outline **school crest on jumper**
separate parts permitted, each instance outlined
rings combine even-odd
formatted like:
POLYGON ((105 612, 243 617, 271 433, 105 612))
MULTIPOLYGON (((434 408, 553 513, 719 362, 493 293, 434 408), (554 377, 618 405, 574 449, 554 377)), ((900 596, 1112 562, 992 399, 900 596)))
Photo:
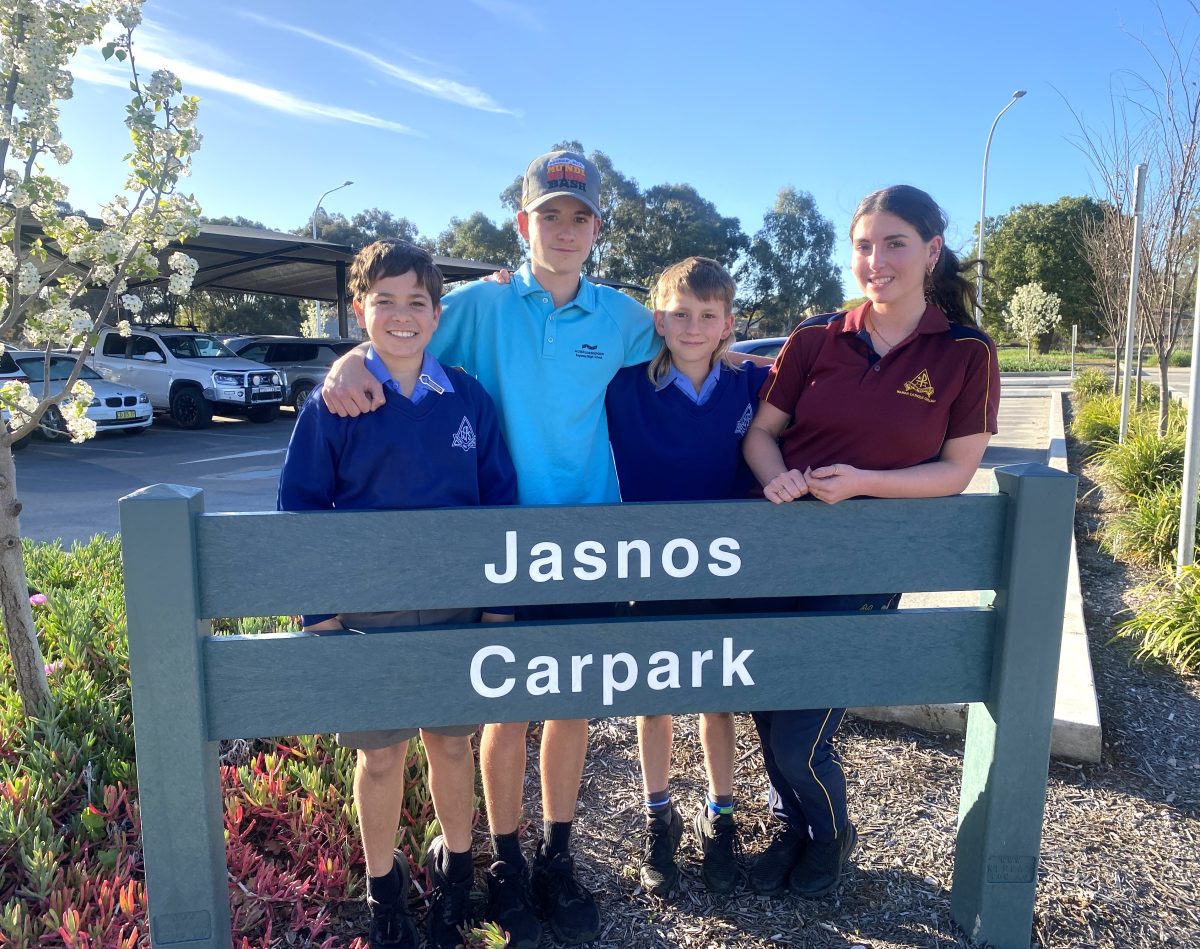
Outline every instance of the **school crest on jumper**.
POLYGON ((734 429, 735 435, 744 436, 747 432, 753 417, 753 410, 751 405, 747 404, 745 410, 734 429))
POLYGON ((910 396, 929 403, 935 403, 934 394, 934 388, 927 370, 923 370, 914 377, 905 383, 901 389, 896 390, 898 394, 910 396))
POLYGON ((461 448, 464 452, 468 452, 476 448, 476 435, 468 419, 464 416, 461 422, 451 441, 451 446, 455 448, 461 448))

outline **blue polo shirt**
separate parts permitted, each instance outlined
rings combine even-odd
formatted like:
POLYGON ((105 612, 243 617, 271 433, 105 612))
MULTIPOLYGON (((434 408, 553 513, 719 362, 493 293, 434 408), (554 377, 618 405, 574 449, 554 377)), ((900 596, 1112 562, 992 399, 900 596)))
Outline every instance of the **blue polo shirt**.
POLYGON ((479 380, 498 405, 502 429, 518 473, 519 501, 523 504, 562 504, 616 502, 620 497, 610 450, 604 402, 607 385, 622 367, 649 361, 660 347, 649 311, 624 293, 582 279, 575 299, 556 309, 551 294, 540 286, 526 263, 514 274, 510 285, 477 281, 447 294, 443 301, 443 314, 428 349, 445 365, 460 365, 479 380))
POLYGON ((423 353, 421 371, 411 396, 405 397, 400 387, 375 349, 370 345, 364 358, 365 365, 385 389, 389 389, 402 398, 406 398, 414 405, 419 404, 428 393, 442 394, 454 392, 453 384, 442 365, 427 351, 423 353))

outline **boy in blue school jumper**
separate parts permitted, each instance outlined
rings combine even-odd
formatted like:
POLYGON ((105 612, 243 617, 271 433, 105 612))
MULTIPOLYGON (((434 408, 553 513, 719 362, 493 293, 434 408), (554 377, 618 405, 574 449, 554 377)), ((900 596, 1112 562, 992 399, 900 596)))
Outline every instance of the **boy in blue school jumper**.
MULTIPOLYGON (((442 276, 427 252, 401 241, 377 241, 357 253, 348 278, 356 317, 371 339, 365 364, 383 387, 382 410, 351 419, 332 414, 319 397, 309 399, 299 415, 281 471, 278 500, 280 510, 384 510, 515 504, 517 496, 516 476, 491 398, 481 385, 461 370, 448 371, 425 350, 441 316, 442 276)), ((338 734, 338 743, 358 750, 353 788, 367 870, 370 949, 416 949, 417 935, 409 910, 407 857, 394 848, 404 797, 404 772, 408 743, 416 728, 338 734)), ((443 832, 429 845, 428 860, 433 885, 427 927, 429 946, 450 948, 461 944, 460 927, 467 922, 472 881, 471 828, 474 812, 475 765, 471 739, 478 726, 420 728, 427 756, 431 797, 443 832)), ((368 627, 512 620, 511 614, 468 609, 304 616, 304 630, 318 631, 368 627)))
MULTIPOLYGON (((609 386, 606 401, 609 432, 623 502, 744 499, 757 484, 742 457, 742 440, 750 425, 768 368, 748 362, 732 367, 724 358, 732 339, 734 281, 718 261, 693 256, 667 269, 658 279, 653 292, 654 323, 664 347, 652 361, 621 370, 609 386)), ((701 853, 701 876, 710 892, 728 894, 738 881, 733 786, 735 736, 732 712, 700 714, 700 733, 708 779, 708 795, 692 821, 701 853)), ((653 896, 668 897, 680 880, 675 858, 683 833, 683 821, 668 792, 672 739, 672 715, 639 716, 637 722, 647 819, 640 876, 644 889, 653 896)), ((638 603, 631 606, 633 615, 712 613, 728 609, 720 600, 638 603)))

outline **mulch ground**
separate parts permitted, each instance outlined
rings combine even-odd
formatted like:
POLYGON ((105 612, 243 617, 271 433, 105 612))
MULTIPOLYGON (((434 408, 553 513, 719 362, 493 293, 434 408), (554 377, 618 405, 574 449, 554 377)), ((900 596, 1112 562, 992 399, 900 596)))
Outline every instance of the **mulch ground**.
MULTIPOLYGON (((635 728, 631 718, 593 722, 574 839, 580 877, 598 898, 604 926, 596 947, 808 947, 812 949, 910 947, 945 949, 974 946, 950 918, 949 893, 963 749, 962 738, 848 719, 840 734, 852 812, 861 839, 838 894, 821 901, 758 898, 743 887, 730 898, 712 898, 698 876, 699 855, 690 831, 690 815, 704 795, 703 767, 694 716, 677 721, 672 790, 689 827, 679 858, 684 877, 681 893, 668 902, 647 896, 638 885, 642 819, 635 728)), ((1082 478, 1076 528, 1084 605, 1104 735, 1103 760, 1095 765, 1051 762, 1032 946, 1060 949, 1200 946, 1200 677, 1179 675, 1162 666, 1133 663, 1131 644, 1111 638, 1124 612, 1136 606, 1149 573, 1127 568, 1099 550, 1094 535, 1104 497, 1075 453, 1071 469, 1082 478)), ((761 758, 751 722, 739 718, 737 787, 741 841, 748 862, 769 840, 761 758)), ((530 821, 527 852, 540 824, 536 732, 532 729, 526 795, 530 821)), ((482 832, 476 842, 481 857, 488 847, 482 832)))
MULTIPOLYGON (((818 949, 909 947, 936 949, 973 946, 949 916, 949 895, 963 746, 961 736, 931 735, 896 726, 848 720, 841 736, 851 807, 861 838, 845 883, 836 897, 820 901, 759 898, 743 888, 731 898, 712 899, 698 877, 699 856, 689 830, 681 850, 682 892, 670 902, 646 896, 638 886, 642 818, 634 723, 629 718, 594 722, 575 835, 581 878, 596 892, 604 919, 601 947, 791 946, 818 949)), ((1200 947, 1200 678, 1131 661, 1132 644, 1111 638, 1125 610, 1137 607, 1137 587, 1151 578, 1101 553, 1094 537, 1103 496, 1076 455, 1071 469, 1082 478, 1076 528, 1087 625, 1104 731, 1103 761, 1093 765, 1051 762, 1032 947, 1200 947)), ((738 816, 746 859, 762 850, 769 838, 760 753, 749 717, 739 719, 738 816)), ((705 782, 694 716, 678 719, 672 790, 686 818, 702 798, 705 782)), ((536 754, 531 755, 528 797, 536 821, 536 754)))

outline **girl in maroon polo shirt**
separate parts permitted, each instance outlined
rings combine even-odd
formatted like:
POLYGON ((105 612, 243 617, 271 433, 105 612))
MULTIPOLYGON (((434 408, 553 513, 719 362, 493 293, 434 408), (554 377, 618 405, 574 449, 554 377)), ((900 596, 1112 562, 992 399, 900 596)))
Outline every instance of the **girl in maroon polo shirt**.
MULTIPOLYGON (((772 503, 786 503, 808 495, 831 504, 850 497, 929 497, 959 494, 969 483, 996 428, 1000 380, 994 344, 974 323, 975 289, 955 254, 945 244, 946 215, 927 193, 909 186, 894 186, 867 195, 851 221, 852 270, 868 302, 851 311, 815 317, 800 324, 790 336, 759 395, 760 404, 744 443, 745 458, 772 503)), ((845 781, 832 739, 845 709, 768 711, 754 715, 771 784, 771 806, 781 823, 770 845, 751 868, 750 883, 757 892, 773 896, 787 887, 800 896, 815 898, 834 890, 857 835, 846 811, 845 781)), ((892 609, 899 595, 800 598, 795 609, 892 609)))

